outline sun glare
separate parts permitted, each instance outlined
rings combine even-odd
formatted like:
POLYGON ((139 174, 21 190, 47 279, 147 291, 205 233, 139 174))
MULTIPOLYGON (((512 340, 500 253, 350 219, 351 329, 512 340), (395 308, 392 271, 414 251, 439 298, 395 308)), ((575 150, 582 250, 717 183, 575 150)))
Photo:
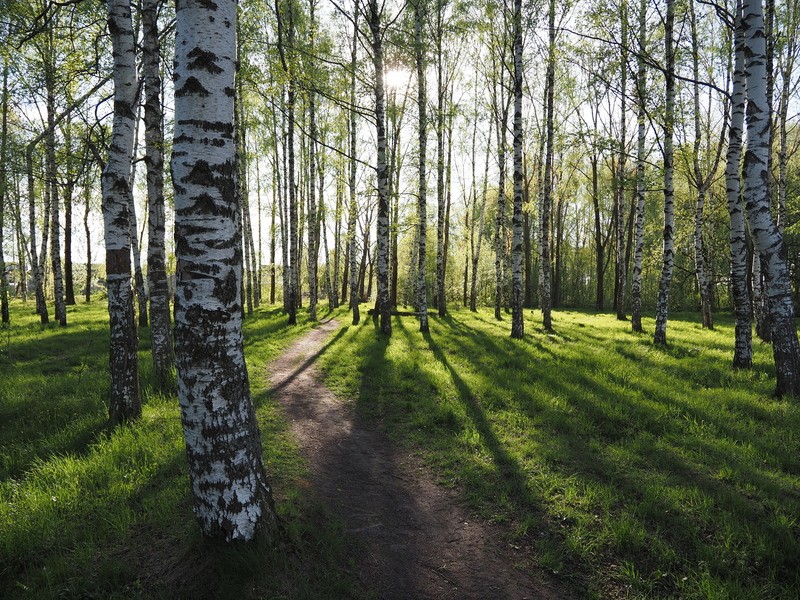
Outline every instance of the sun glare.
POLYGON ((411 75, 409 71, 401 69, 393 69, 385 72, 384 78, 385 86, 391 89, 400 89, 406 87, 410 82, 410 77, 411 75))

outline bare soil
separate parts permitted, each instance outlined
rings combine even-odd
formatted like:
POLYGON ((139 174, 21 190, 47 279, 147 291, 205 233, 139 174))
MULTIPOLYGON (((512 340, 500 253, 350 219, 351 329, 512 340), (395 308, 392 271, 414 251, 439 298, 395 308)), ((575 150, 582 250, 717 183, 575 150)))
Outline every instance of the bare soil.
POLYGON ((568 594, 555 589, 532 565, 530 553, 511 544, 508 532, 501 527, 475 519, 459 500, 457 491, 438 486, 420 461, 395 445, 368 420, 361 417, 354 411, 351 403, 336 397, 322 382, 315 364, 330 334, 338 328, 338 322, 329 319, 298 341, 268 367, 274 396, 283 403, 295 437, 313 472, 312 483, 318 495, 344 524, 347 533, 354 538, 356 574, 363 586, 379 599, 544 599, 569 598, 568 594))

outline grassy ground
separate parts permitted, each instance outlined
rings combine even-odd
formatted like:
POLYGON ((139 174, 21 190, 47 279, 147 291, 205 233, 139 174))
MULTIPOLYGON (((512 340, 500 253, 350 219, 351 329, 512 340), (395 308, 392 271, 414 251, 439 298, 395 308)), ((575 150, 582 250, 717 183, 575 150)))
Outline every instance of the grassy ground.
MULTIPOLYGON (((526 339, 510 340, 510 318, 498 323, 489 312, 458 311, 443 319, 431 318, 431 334, 419 335, 415 318, 395 318, 391 340, 379 337, 372 322, 347 329, 321 360, 329 385, 383 425, 394 438, 425 458, 445 484, 459 487, 470 506, 483 517, 510 525, 519 543, 531 546, 539 563, 586 597, 749 599, 800 598, 800 403, 770 397, 774 385, 770 349, 757 343, 753 371, 732 371, 732 322, 720 316, 715 332, 702 331, 694 315, 673 315, 668 326, 669 348, 654 348, 651 334, 636 335, 610 315, 560 311, 554 314, 555 334, 544 334, 531 311, 526 311, 526 339)), ((645 328, 652 332, 654 322, 645 320, 645 328)))
POLYGON ((246 350, 252 387, 265 448, 265 459, 288 532, 288 543, 280 549, 223 547, 206 544, 200 539, 191 510, 177 399, 153 393, 147 330, 140 331, 140 366, 145 402, 142 420, 110 432, 105 426, 109 383, 107 373, 107 316, 103 302, 69 308, 69 327, 41 326, 31 313, 32 305, 12 304, 12 328, 0 330, 0 598, 27 598, 340 598, 361 596, 348 572, 349 551, 339 530, 310 491, 305 466, 288 435, 286 425, 278 409, 269 401, 263 365, 310 325, 288 328, 279 310, 262 310, 246 321, 246 350))

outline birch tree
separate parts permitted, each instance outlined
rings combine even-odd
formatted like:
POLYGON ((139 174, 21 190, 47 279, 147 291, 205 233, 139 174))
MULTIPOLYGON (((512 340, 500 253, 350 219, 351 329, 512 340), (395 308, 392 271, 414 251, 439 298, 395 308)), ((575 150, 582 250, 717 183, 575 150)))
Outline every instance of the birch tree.
POLYGON ((751 304, 747 281, 747 258, 748 252, 746 236, 744 207, 742 201, 740 174, 743 131, 746 96, 746 85, 744 69, 745 51, 743 32, 741 25, 741 0, 736 1, 734 19, 734 55, 730 122, 725 177, 730 226, 729 238, 731 267, 730 268, 735 321, 735 332, 733 364, 734 368, 748 368, 752 366, 752 327, 751 304))
POLYGON ((546 126, 545 160, 539 222, 540 226, 539 248, 540 262, 540 305, 542 313, 544 329, 548 331, 552 330, 551 310, 552 306, 551 285, 550 244, 550 226, 553 161, 554 126, 553 121, 554 99, 555 43, 555 0, 549 0, 548 19, 548 51, 546 71, 545 96, 546 126))
POLYGON ((523 77, 522 64, 522 0, 514 0, 513 16, 514 102, 513 129, 513 205, 512 228, 513 235, 511 252, 512 270, 512 292, 511 297, 512 317, 511 338, 523 339, 524 334, 523 303, 523 242, 522 238, 523 214, 523 175, 522 152, 523 141, 522 120, 522 81, 523 77))
POLYGON ((204 535, 229 541, 250 541, 260 534, 273 541, 279 532, 270 488, 261 459, 262 449, 250 393, 243 351, 241 304, 242 250, 236 226, 237 198, 235 183, 234 80, 236 56, 236 0, 218 0, 214 4, 197 0, 184 0, 176 6, 175 98, 175 134, 171 166, 175 196, 176 224, 176 359, 178 386, 195 512, 204 535))
POLYGON ((763 12, 760 0, 743 0, 743 13, 741 23, 745 48, 745 74, 747 90, 746 118, 747 128, 747 143, 743 165, 743 173, 745 192, 745 207, 753 243, 762 261, 771 326, 773 354, 777 378, 775 396, 800 396, 800 348, 797 337, 785 243, 770 213, 768 158, 771 150, 770 143, 771 118, 767 97, 767 52, 765 40, 763 12))
POLYGON ((131 201, 130 176, 134 141, 135 99, 137 86, 135 44, 129 0, 108 0, 108 25, 112 40, 114 72, 114 115, 107 163, 102 175, 104 234, 106 253, 106 274, 110 323, 110 362, 111 388, 109 404, 110 422, 114 424, 138 417, 141 412, 138 377, 137 350, 138 344, 131 283, 131 258, 129 216, 131 201))
POLYGON ((147 275, 149 292, 151 346, 156 380, 163 389, 169 387, 174 360, 165 254, 165 218, 164 195, 164 159, 163 155, 164 137, 162 128, 163 112, 161 100, 161 85, 160 68, 161 54, 157 20, 158 14, 158 0, 142 0, 142 25, 143 29, 142 46, 143 53, 142 70, 144 81, 145 160, 147 172, 148 221, 147 275))
POLYGON ((637 142, 636 165, 636 207, 634 253, 634 262, 632 274, 631 293, 631 324, 633 332, 642 332, 641 314, 642 276, 644 232, 645 198, 646 125, 647 77, 645 64, 646 48, 646 0, 640 0, 639 5, 637 43, 638 48, 637 61, 636 93, 637 105, 637 142))
POLYGON ((427 297, 425 277, 426 253, 427 212, 426 201, 427 188, 426 159, 427 135, 427 103, 424 49, 422 37, 422 29, 424 21, 424 0, 415 0, 414 7, 414 47, 417 75, 418 97, 418 197, 417 208, 418 228, 417 241, 418 245, 417 256, 417 291, 420 331, 426 334, 429 330, 427 311, 427 297))
POLYGON ((674 162, 673 139, 675 107, 675 59, 673 35, 675 14, 675 0, 667 0, 664 41, 665 55, 665 78, 666 96, 663 133, 664 206, 663 259, 657 299, 654 343, 658 345, 666 345, 667 341, 666 335, 670 288, 674 266, 674 162))

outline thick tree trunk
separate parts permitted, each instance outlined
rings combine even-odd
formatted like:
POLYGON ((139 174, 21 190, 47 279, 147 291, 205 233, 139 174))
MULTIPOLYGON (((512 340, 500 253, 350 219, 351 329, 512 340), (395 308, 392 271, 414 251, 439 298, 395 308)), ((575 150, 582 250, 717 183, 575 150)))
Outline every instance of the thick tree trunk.
POLYGON ((667 345, 666 333, 667 327, 670 288, 674 264, 674 186, 673 182, 674 166, 673 136, 675 108, 675 78, 673 36, 675 9, 674 0, 667 0, 667 12, 665 24, 665 52, 666 104, 664 119, 663 150, 664 174, 664 218, 663 241, 663 261, 656 308, 656 323, 654 337, 654 343, 658 345, 667 345))
POLYGON ((741 26, 741 0, 737 0, 736 7, 734 33, 735 58, 733 68, 733 84, 728 148, 726 160, 726 187, 730 224, 730 236, 731 282, 735 320, 735 331, 733 367, 738 369, 752 367, 752 328, 751 305, 747 282, 747 246, 744 207, 742 202, 740 172, 741 154, 746 96, 746 83, 744 70, 745 52, 743 32, 741 26))
POLYGON ((523 177, 522 154, 523 139, 522 124, 522 29, 521 0, 515 0, 513 17, 514 35, 513 45, 514 53, 514 105, 513 128, 513 205, 512 228, 513 235, 511 252, 512 270, 512 286, 511 303, 512 313, 511 338, 522 339, 524 335, 523 300, 523 248, 522 231, 523 177))
POLYGON ((753 242, 765 266, 765 285, 772 328, 773 353, 777 378, 776 395, 800 396, 800 348, 797 337, 785 243, 772 218, 770 211, 768 157, 770 153, 770 111, 767 102, 767 82, 766 53, 762 7, 760 0, 744 0, 742 25, 745 41, 745 73, 747 84, 747 147, 744 158, 743 174, 745 185, 745 206, 753 242))
POLYGON ((175 191, 177 258, 176 289, 176 362, 183 427, 186 441, 195 512, 204 535, 229 541, 250 541, 260 534, 275 542, 279 528, 269 485, 262 462, 262 447, 250 394, 243 350, 240 285, 242 277, 242 252, 236 229, 234 98, 227 92, 233 89, 236 55, 236 1, 219 0, 215 3, 188 1, 179 3, 176 12, 175 103, 175 136, 171 166, 175 191))
POLYGON ((145 161, 147 172, 148 222, 147 273, 149 293, 151 348, 156 382, 162 390, 172 389, 173 383, 174 355, 171 326, 169 293, 166 269, 164 185, 164 137, 162 128, 163 112, 161 100, 160 49, 157 20, 159 0, 142 0, 143 52, 142 68, 144 80, 145 161))
POLYGON ((136 52, 129 0, 108 0, 108 20, 113 46, 114 74, 114 115, 108 160, 102 175, 104 234, 106 253, 106 274, 110 323, 110 363, 111 385, 109 412, 112 425, 141 415, 141 402, 139 392, 137 353, 138 344, 131 283, 130 211, 131 201, 130 177, 134 143, 136 79, 136 52))

